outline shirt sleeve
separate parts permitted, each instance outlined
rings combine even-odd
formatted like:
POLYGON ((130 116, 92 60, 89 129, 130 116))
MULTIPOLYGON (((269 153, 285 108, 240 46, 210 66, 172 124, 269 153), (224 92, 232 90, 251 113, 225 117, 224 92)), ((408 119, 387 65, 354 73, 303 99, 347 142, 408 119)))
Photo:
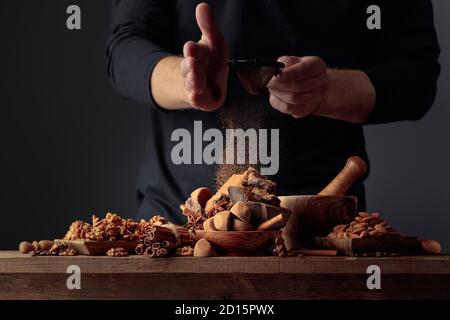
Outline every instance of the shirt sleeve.
POLYGON ((433 21, 433 8, 430 0, 416 0, 412 1, 402 0, 390 1, 380 1, 381 15, 381 30, 367 32, 367 34, 373 32, 376 36, 368 36, 371 42, 370 48, 372 60, 368 67, 364 70, 371 80, 376 90, 376 105, 367 123, 383 123, 404 120, 418 120, 426 114, 433 104, 437 89, 437 81, 440 71, 438 60, 440 50, 433 21))
POLYGON ((171 0, 113 0, 112 22, 107 41, 106 53, 108 76, 114 88, 123 96, 138 102, 159 108, 151 95, 149 79, 155 66, 161 59, 170 55, 169 49, 170 45, 171 29, 170 23, 174 14, 171 0))

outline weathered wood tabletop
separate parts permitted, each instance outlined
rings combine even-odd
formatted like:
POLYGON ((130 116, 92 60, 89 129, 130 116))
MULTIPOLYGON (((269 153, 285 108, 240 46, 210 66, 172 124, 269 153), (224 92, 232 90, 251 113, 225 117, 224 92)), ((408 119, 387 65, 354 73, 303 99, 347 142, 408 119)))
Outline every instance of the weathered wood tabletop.
POLYGON ((15 252, 0 251, 0 299, 450 299, 450 256, 423 256, 370 258, 334 257, 292 257, 288 258, 270 257, 228 257, 202 258, 184 257, 151 259, 143 256, 132 256, 124 258, 97 257, 93 256, 59 257, 33 257, 15 252), (367 283, 368 275, 367 268, 372 265, 378 265, 381 270, 381 289, 368 290, 367 283), (69 290, 66 283, 71 274, 67 274, 68 266, 78 266, 81 272, 80 277, 81 289, 69 290))

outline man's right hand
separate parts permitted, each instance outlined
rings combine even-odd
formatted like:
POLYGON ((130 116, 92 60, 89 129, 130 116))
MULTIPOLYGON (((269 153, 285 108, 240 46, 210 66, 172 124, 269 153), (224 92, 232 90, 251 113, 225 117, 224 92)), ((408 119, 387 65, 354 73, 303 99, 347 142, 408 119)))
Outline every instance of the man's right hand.
POLYGON ((180 71, 181 75, 184 79, 185 99, 191 107, 205 111, 214 111, 220 108, 223 104, 225 99, 227 88, 228 68, 227 64, 228 58, 228 49, 223 35, 217 24, 211 7, 205 3, 200 3, 196 9, 196 20, 202 34, 201 39, 197 42, 190 41, 185 44, 183 50, 184 57, 181 61, 180 66, 180 71))
POLYGON ((175 56, 168 56, 157 63, 151 75, 150 84, 151 94, 158 105, 169 110, 192 108, 210 112, 218 109, 223 105, 227 90, 228 66, 228 49, 224 37, 217 24, 212 10, 208 4, 202 3, 196 7, 196 20, 202 34, 201 39, 197 42, 190 41, 184 44, 183 57, 175 56))

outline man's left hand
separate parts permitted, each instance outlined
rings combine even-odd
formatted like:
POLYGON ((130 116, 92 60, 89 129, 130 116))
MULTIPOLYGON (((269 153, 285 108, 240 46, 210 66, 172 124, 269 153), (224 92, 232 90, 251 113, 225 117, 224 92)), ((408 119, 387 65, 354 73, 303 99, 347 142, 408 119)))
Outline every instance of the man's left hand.
POLYGON ((329 81, 327 73, 327 66, 321 58, 317 57, 304 57, 282 56, 277 60, 285 64, 285 68, 277 76, 273 77, 267 86, 270 94, 270 105, 281 112, 291 115, 296 118, 302 118, 312 114, 318 109, 324 100, 329 86, 329 81))

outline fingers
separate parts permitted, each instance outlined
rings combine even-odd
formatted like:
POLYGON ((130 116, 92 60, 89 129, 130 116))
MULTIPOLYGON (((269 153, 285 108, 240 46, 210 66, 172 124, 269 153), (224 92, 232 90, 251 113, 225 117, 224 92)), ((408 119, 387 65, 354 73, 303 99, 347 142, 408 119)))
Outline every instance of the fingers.
POLYGON ((314 98, 318 95, 314 93, 303 93, 289 92, 281 91, 269 90, 270 95, 275 97, 284 102, 287 104, 296 105, 300 106, 305 105, 314 100, 314 98))
POLYGON ((205 61, 199 60, 195 58, 191 57, 183 58, 180 64, 180 72, 183 77, 185 77, 191 72, 195 72, 201 74, 206 74, 207 70, 207 62, 205 61))
POLYGON ((295 93, 321 92, 327 91, 328 84, 328 78, 326 74, 323 74, 317 77, 305 80, 286 82, 279 81, 278 77, 273 77, 267 86, 269 90, 279 91, 283 91, 295 93))
POLYGON ((328 89, 329 81, 327 73, 327 68, 323 60, 317 57, 301 57, 283 56, 277 60, 285 64, 285 67, 280 74, 272 78, 267 87, 270 93, 270 103, 273 107, 281 112, 292 115, 296 118, 302 118, 312 114, 320 107, 328 89))
POLYGON ((297 57, 281 57, 278 61, 285 63, 286 66, 277 77, 277 80, 281 82, 288 82, 299 81, 313 78, 322 75, 326 70, 326 66, 322 59, 315 57, 305 57, 301 58, 297 57))
POLYGON ((201 73, 207 71, 208 61, 209 60, 208 53, 208 49, 204 47, 206 46, 190 41, 184 45, 183 50, 184 58, 181 63, 180 68, 180 72, 184 78, 190 72, 197 72, 201 73))
POLYGON ((294 105, 289 104, 283 101, 277 97, 276 96, 270 95, 269 101, 272 106, 273 107, 279 111, 286 114, 293 115, 293 114, 295 110, 296 109, 294 105))
POLYGON ((193 71, 188 73, 186 77, 185 82, 186 89, 190 92, 198 93, 200 94, 205 92, 207 88, 207 79, 205 75, 198 72, 193 71))
POLYGON ((208 105, 210 101, 209 94, 205 93, 192 92, 189 96, 189 99, 191 104, 194 108, 199 109, 207 108, 208 105))
POLYGON ((312 94, 304 94, 303 101, 304 102, 296 104, 290 103, 285 101, 279 97, 271 94, 269 100, 270 103, 274 108, 283 113, 291 115, 295 118, 302 118, 312 114, 320 104, 316 101, 317 99, 316 95, 312 94))
POLYGON ((213 11, 209 5, 205 3, 200 3, 196 9, 196 20, 202 34, 202 39, 206 41, 211 46, 217 47, 218 45, 221 49, 225 44, 224 37, 216 21, 213 11))
POLYGON ((206 90, 207 84, 208 53, 208 49, 204 45, 190 41, 184 45, 183 49, 183 53, 185 58, 181 61, 180 67, 180 71, 181 75, 185 78, 185 86, 188 91, 189 92, 201 94, 206 90))
POLYGON ((183 53, 184 57, 192 57, 200 60, 205 59, 207 59, 209 55, 208 49, 206 46, 196 42, 192 41, 187 41, 183 47, 183 53))
POLYGON ((215 111, 220 108, 221 105, 217 104, 214 104, 214 102, 211 98, 212 94, 211 93, 209 88, 206 93, 198 93, 194 92, 189 95, 189 101, 191 106, 196 109, 207 112, 211 112, 215 111))
POLYGON ((228 76, 228 69, 227 65, 228 57, 228 51, 224 37, 216 21, 211 7, 205 3, 200 3, 196 9, 196 20, 202 34, 201 39, 197 42, 188 41, 184 46, 183 51, 184 58, 180 61, 179 70, 185 82, 185 92, 189 104, 195 108, 205 111, 214 111, 222 105, 225 98, 226 88, 226 83, 228 76))
POLYGON ((281 56, 281 57, 277 59, 277 61, 282 63, 285 65, 285 69, 286 68, 295 64, 301 61, 302 58, 301 57, 291 56, 281 56))

